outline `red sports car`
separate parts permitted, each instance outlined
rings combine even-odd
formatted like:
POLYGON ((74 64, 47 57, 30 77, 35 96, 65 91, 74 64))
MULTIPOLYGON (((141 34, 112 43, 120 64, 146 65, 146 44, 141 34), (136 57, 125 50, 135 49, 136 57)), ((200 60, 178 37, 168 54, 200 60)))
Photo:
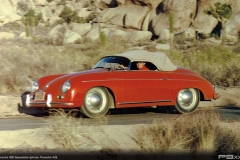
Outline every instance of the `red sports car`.
POLYGON ((27 94, 24 102, 27 107, 50 108, 61 108, 74 109, 78 108, 85 116, 92 118, 97 118, 105 115, 110 108, 127 108, 131 107, 162 106, 174 106, 179 113, 186 113, 193 112, 197 107, 200 101, 206 101, 219 98, 216 87, 199 75, 189 70, 175 66, 163 52, 151 52, 143 50, 132 50, 124 53, 104 57, 90 70, 69 74, 61 74, 44 76, 35 81, 32 85, 32 89, 31 93, 27 94))

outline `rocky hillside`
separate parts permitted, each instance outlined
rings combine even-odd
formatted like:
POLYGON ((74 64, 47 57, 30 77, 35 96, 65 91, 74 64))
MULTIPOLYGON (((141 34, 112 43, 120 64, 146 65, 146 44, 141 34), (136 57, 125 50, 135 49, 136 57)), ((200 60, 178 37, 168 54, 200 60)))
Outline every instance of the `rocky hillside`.
MULTIPOLYGON (((154 0, 99 0, 95 1, 87 0, 0 0, 0 25, 3 26, 11 22, 16 22, 22 25, 24 23, 23 19, 25 18, 25 26, 27 26, 26 20, 30 10, 33 11, 34 22, 34 26, 48 26, 52 29, 48 32, 48 36, 52 39, 53 44, 62 43, 73 43, 86 37, 92 40, 95 40, 99 38, 99 33, 98 21, 101 25, 101 31, 109 38, 131 41, 143 41, 158 38, 162 40, 167 40, 169 37, 169 13, 172 12, 174 16, 174 33, 185 33, 186 36, 194 38, 197 32, 203 34, 220 33, 221 27, 219 20, 203 12, 218 2, 231 5, 232 15, 226 24, 226 31, 228 39, 235 39, 239 37, 240 27, 240 0, 154 0)), ((0 39, 8 37, 20 36, 23 37, 27 33, 18 34, 20 35, 5 32, 0 34, 0 39)), ((29 23, 33 23, 31 19, 29 23)))

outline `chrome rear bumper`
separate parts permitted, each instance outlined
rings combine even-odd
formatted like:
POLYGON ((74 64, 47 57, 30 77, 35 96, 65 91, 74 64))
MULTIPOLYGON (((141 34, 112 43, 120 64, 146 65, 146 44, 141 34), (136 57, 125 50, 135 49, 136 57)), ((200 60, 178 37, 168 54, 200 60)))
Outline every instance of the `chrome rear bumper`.
POLYGON ((69 108, 74 105, 73 103, 69 102, 52 102, 52 95, 50 94, 47 95, 47 100, 45 101, 37 101, 31 100, 31 98, 30 94, 26 94, 25 105, 27 107, 41 107, 45 108, 43 107, 52 108, 62 108, 66 107, 69 108))

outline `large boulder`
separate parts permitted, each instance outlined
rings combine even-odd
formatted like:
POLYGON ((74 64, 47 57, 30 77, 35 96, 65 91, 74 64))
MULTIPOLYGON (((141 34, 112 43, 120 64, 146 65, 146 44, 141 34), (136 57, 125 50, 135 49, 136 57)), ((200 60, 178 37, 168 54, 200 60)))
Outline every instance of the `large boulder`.
POLYGON ((206 10, 210 9, 210 6, 214 6, 214 4, 218 2, 223 3, 228 3, 231 1, 229 0, 210 0, 212 1, 206 0, 202 0, 198 2, 197 14, 194 20, 193 27, 195 29, 203 33, 204 34, 210 34, 216 26, 218 24, 218 20, 212 16, 205 13, 206 10))
POLYGON ((189 27, 192 22, 191 17, 190 19, 191 15, 193 17, 195 16, 196 8, 196 0, 187 0, 189 1, 181 0, 177 0, 179 1, 173 0, 165 0, 160 4, 158 5, 155 11, 153 9, 151 12, 151 16, 149 17, 153 17, 152 20, 150 20, 149 28, 152 32, 153 30, 154 35, 159 35, 159 34, 161 30, 169 28, 169 13, 172 12, 174 16, 174 28, 175 32, 183 31, 185 29, 189 27))
MULTIPOLYGON (((120 5, 133 4, 141 6, 147 6, 151 7, 155 8, 154 7, 159 5, 163 0, 115 0, 117 3, 117 5, 120 5)), ((105 0, 103 1, 107 1, 109 0, 105 0)))
POLYGON ((240 14, 238 15, 233 15, 229 21, 227 21, 226 28, 226 34, 229 35, 235 36, 239 36, 240 32, 240 14))
POLYGON ((7 0, 0 0, 0 23, 1 21, 0 25, 1 25, 21 19, 21 16, 17 15, 16 12, 16 7, 14 6, 14 2, 7 0))
POLYGON ((44 7, 42 7, 41 11, 42 15, 42 19, 46 22, 49 21, 50 18, 53 17, 52 9, 48 6, 44 7))
POLYGON ((14 9, 13 5, 10 1, 6 0, 0 0, 0 5, 1 3, 0 7, 0 11, 1 15, 0 13, 0 18, 4 17, 8 15, 14 14, 14 9))
POLYGON ((162 29, 159 34, 159 40, 162 41, 168 41, 170 38, 170 34, 171 36, 169 29, 162 29))
POLYGON ((240 33, 240 1, 238 0, 234 0, 231 5, 232 6, 233 14, 232 12, 232 17, 227 21, 226 26, 226 33, 227 35, 236 36, 238 37, 240 33))
POLYGON ((103 29, 103 31, 107 37, 109 39, 114 41, 114 40, 118 41, 129 42, 134 42, 149 41, 151 39, 152 35, 153 34, 149 31, 142 31, 128 30, 124 31, 124 30, 113 28, 109 28, 111 29, 103 29))
POLYGON ((92 26, 90 23, 86 23, 80 24, 82 23, 73 23, 70 25, 70 29, 75 32, 82 36, 84 36, 91 30, 92 26))
POLYGON ((100 36, 99 33, 99 25, 97 24, 93 24, 91 30, 87 33, 85 37, 86 37, 92 40, 93 41, 98 40, 100 36))
POLYGON ((79 17, 80 17, 84 19, 89 17, 92 12, 93 11, 89 11, 88 8, 81 8, 81 10, 80 8, 78 12, 77 12, 79 17))
POLYGON ((36 6, 43 6, 47 5, 47 1, 45 0, 33 0, 36 6))
POLYGON ((10 14, 12 15, 0 16, 0 26, 8 23, 11 22, 17 21, 21 19, 22 17, 16 14, 10 14))
POLYGON ((127 41, 134 42, 140 42, 149 41, 151 39, 152 35, 153 34, 149 31, 131 31, 127 32, 127 34, 125 38, 127 41))
POLYGON ((67 44, 74 43, 78 40, 83 38, 79 35, 79 34, 68 29, 67 28, 65 35, 64 36, 63 43, 67 44))
POLYGON ((12 39, 16 36, 15 35, 14 33, 4 32, 0 32, 0 40, 12 39))
POLYGON ((48 35, 53 45, 61 45, 67 43, 73 43, 77 40, 82 38, 79 34, 68 29, 66 26, 62 25, 58 25, 56 26, 50 31, 48 35))
POLYGON ((100 17, 100 22, 105 23, 109 23, 121 26, 127 28, 141 29, 145 17, 150 10, 148 7, 144 7, 135 5, 124 5, 126 6, 122 6, 115 8, 110 8, 103 11, 100 17))
POLYGON ((56 22, 61 19, 59 16, 64 9, 64 6, 62 5, 57 6, 57 7, 53 5, 49 5, 47 8, 49 7, 51 10, 54 10, 54 14, 53 12, 51 17, 48 16, 52 14, 48 12, 50 11, 48 10, 43 10, 43 12, 46 11, 45 14, 46 19, 49 23, 51 25, 55 23, 56 22))

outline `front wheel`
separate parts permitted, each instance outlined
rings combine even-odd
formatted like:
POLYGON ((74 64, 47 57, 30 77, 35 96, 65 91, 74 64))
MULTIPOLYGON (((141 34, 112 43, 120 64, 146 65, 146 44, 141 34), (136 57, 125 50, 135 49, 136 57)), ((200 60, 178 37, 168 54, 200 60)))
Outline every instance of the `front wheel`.
POLYGON ((177 111, 179 113, 190 113, 194 111, 197 107, 199 103, 200 99, 199 95, 199 91, 197 89, 191 88, 185 88, 187 89, 183 89, 180 91, 179 92, 177 96, 176 103, 174 107, 177 111))
POLYGON ((80 109, 82 113, 86 116, 90 118, 98 118, 103 116, 108 112, 109 108, 109 104, 110 97, 108 91, 107 92, 106 88, 100 87, 96 87, 91 89, 86 93, 84 100, 84 103, 82 107, 80 109))

